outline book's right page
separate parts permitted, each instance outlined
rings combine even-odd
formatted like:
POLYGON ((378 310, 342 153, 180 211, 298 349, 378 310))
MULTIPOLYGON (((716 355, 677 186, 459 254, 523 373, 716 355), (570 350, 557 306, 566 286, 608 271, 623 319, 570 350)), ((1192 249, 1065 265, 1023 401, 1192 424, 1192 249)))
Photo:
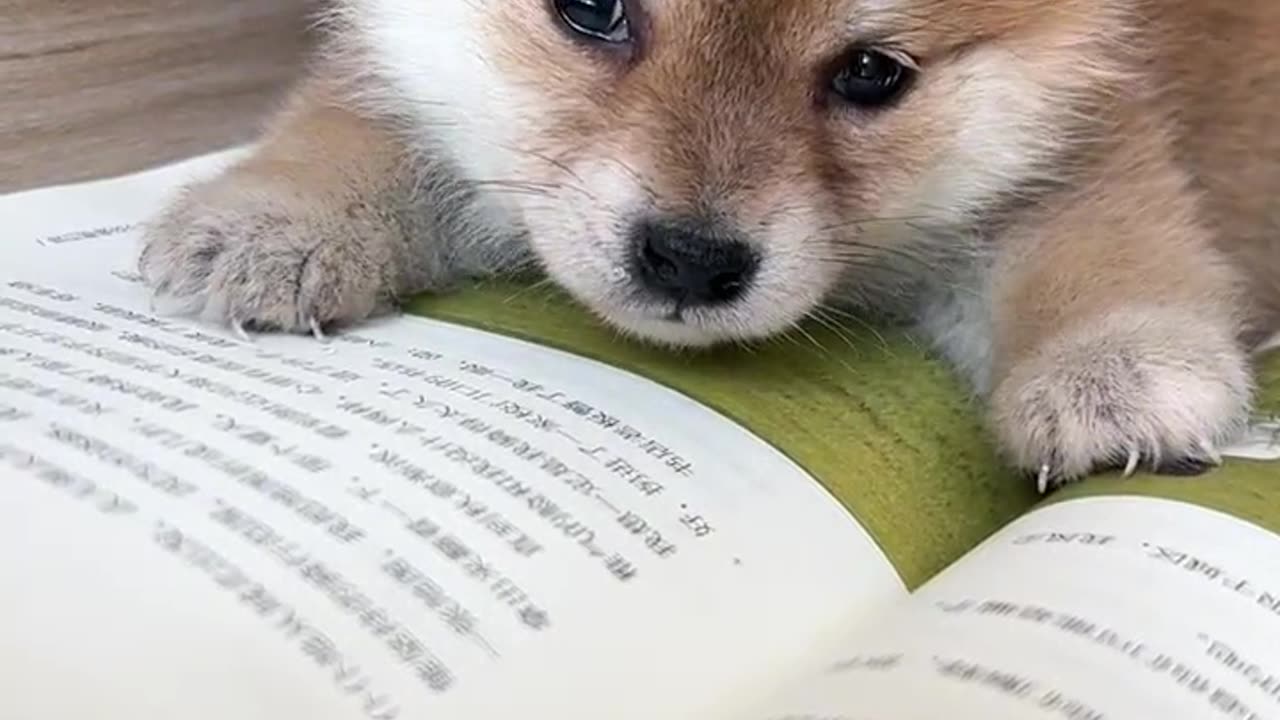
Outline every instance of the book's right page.
POLYGON ((1102 476, 1063 490, 997 533, 869 627, 854 623, 767 702, 746 698, 736 720, 932 720, 949 717, 984 719, 1163 720, 1280 718, 1280 425, 1280 353, 1274 353, 1261 368, 1264 389, 1251 436, 1230 450, 1224 467, 1200 478, 1102 476))

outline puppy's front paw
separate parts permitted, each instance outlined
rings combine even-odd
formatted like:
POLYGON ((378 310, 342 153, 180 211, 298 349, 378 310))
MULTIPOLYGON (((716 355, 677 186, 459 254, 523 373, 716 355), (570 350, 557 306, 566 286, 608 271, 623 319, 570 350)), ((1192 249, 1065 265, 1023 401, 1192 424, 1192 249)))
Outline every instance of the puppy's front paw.
POLYGON ((1141 310, 1111 315, 1082 330, 1053 339, 1016 367, 999 383, 992 397, 992 418, 1003 449, 1018 467, 1037 479, 1041 492, 1097 472, 1123 468, 1130 475, 1141 465, 1161 474, 1197 475, 1221 462, 1216 449, 1238 435, 1247 421, 1252 386, 1246 358, 1228 329, 1186 314, 1141 310))
POLYGON ((363 203, 345 204, 307 195, 291 187, 255 178, 240 180, 234 174, 194 188, 149 225, 139 261, 140 273, 159 299, 206 320, 228 323, 243 335, 244 329, 321 333, 321 328, 363 320, 391 297, 394 286, 393 240, 387 222, 363 203))

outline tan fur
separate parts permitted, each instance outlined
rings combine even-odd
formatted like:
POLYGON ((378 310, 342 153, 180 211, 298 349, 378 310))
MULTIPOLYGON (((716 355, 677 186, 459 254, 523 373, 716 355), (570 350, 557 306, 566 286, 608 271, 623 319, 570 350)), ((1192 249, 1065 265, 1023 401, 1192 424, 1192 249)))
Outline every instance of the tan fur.
POLYGON ((688 344, 771 335, 829 304, 919 320, 920 326, 990 402, 992 426, 1011 462, 1050 483, 1142 460, 1161 470, 1192 471, 1207 465, 1247 417, 1251 389, 1247 352, 1280 324, 1280 136, 1270 129, 1280 109, 1280 8, 1268 0, 774 0, 632 2, 638 43, 623 50, 575 44, 539 0, 476 6, 450 0, 428 12, 470 17, 465 52, 479 54, 495 93, 524 100, 492 125, 431 107, 437 96, 484 104, 483 93, 450 84, 480 81, 415 66, 413 38, 390 28, 414 7, 405 0, 347 0, 327 60, 255 159, 193 194, 164 217, 150 241, 143 268, 159 289, 179 287, 212 316, 294 330, 362 318, 378 297, 433 288, 459 271, 421 260, 424 253, 477 270, 501 271, 526 260, 512 248, 523 237, 555 279, 612 323, 650 339, 688 344), (690 312, 678 328, 662 318, 671 310, 609 280, 628 246, 625 225, 639 212, 709 218, 742 232, 768 259, 753 294, 731 308, 690 312), (867 111, 834 105, 823 91, 823 72, 855 40, 884 49, 919 67, 919 84, 893 109, 867 111), (436 192, 454 158, 466 167, 509 167, 505 177, 462 177, 485 210, 470 216, 455 191, 436 192), (414 218, 423 206, 468 219, 444 234, 438 218, 414 218), (307 252, 336 253, 317 269, 307 252), (356 237, 347 247, 327 243, 334 234, 356 237), (314 274, 309 290, 285 278, 314 274), (455 133, 452 125, 471 122, 476 133, 455 133))
POLYGON ((1248 294, 1254 309, 1248 336, 1251 345, 1280 328, 1280 137, 1275 125, 1280 97, 1280 4, 1259 0, 1240 3, 1227 0, 1170 3, 1176 13, 1159 28, 1165 35, 1158 61, 1159 81, 1169 89, 1162 99, 1179 124, 1175 155, 1189 171, 1205 223, 1215 243, 1233 258, 1249 279, 1248 294))
POLYGON ((350 111, 335 95, 333 85, 325 77, 317 77, 298 88, 259 140, 262 149, 243 160, 236 172, 248 175, 259 175, 283 181, 298 192, 299 199, 307 203, 320 196, 336 204, 343 204, 348 193, 355 197, 381 197, 399 180, 396 176, 404 152, 393 134, 350 111), (316 164, 308 159, 323 155, 325 162, 316 164), (360 189, 358 194, 351 192, 354 187, 360 189))

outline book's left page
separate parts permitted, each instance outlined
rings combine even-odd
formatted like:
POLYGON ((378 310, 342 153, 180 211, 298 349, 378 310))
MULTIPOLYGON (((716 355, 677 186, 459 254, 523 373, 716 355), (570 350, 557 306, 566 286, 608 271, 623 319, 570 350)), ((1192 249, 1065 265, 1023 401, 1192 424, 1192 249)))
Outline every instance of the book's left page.
POLYGON ((825 629, 903 597, 904 585, 869 534, 797 464, 735 423, 670 389, 600 363, 516 339, 417 317, 375 322, 322 342, 300 337, 239 338, 229 330, 157 315, 133 272, 139 227, 181 182, 217 169, 232 156, 218 156, 126 178, 0 198, 0 674, 0 717, 57 720, 88 717, 205 720, 528 717, 569 719, 694 717, 730 689, 753 686, 807 651, 825 629))

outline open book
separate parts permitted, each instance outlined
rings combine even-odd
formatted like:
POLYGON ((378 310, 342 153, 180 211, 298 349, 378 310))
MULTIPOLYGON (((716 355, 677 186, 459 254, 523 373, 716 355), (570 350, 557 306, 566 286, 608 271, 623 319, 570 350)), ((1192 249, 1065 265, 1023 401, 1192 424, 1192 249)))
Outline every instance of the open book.
POLYGON ((942 367, 900 336, 818 327, 758 348, 676 356, 628 344, 550 291, 492 285, 416 302, 409 315, 372 322, 322 343, 311 338, 260 336, 249 342, 222 329, 155 314, 133 271, 138 227, 181 182, 212 171, 231 156, 221 154, 120 179, 0 197, 0 717, 16 720, 539 719, 872 720, 911 718, 1280 718, 1280 425, 1280 364, 1270 359, 1258 422, 1217 472, 1201 479, 1099 477, 1043 499, 995 458, 972 403, 942 367))

